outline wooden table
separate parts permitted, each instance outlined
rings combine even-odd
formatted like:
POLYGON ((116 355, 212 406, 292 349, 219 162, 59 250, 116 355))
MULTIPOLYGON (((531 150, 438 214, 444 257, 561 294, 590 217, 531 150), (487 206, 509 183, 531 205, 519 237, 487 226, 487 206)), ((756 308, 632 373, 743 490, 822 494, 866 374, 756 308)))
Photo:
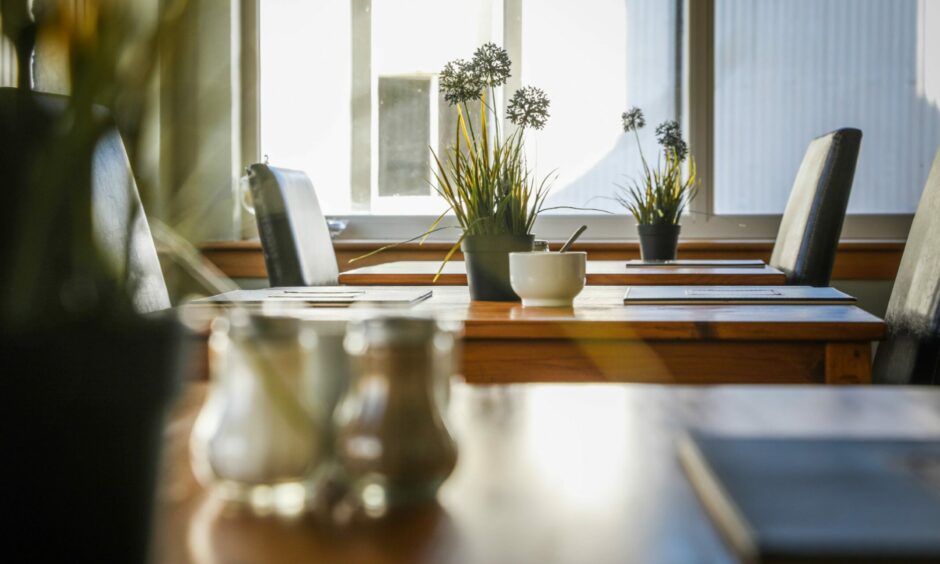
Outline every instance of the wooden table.
POLYGON ((439 493, 437 505, 392 514, 383 522, 332 529, 311 518, 288 522, 224 510, 195 483, 188 463, 188 434, 204 391, 201 385, 193 387, 168 430, 153 551, 155 564, 220 563, 460 563, 464 564, 535 563, 546 564, 630 562, 665 563, 732 562, 730 554, 699 503, 676 460, 675 439, 682 430, 692 428, 739 435, 940 438, 940 390, 901 388, 739 387, 697 388, 600 384, 596 385, 454 386, 448 420, 459 447, 459 465, 439 493))
MULTIPOLYGON (((780 271, 766 265, 760 268, 695 267, 684 268, 670 267, 625 267, 625 261, 591 261, 587 262, 586 276, 588 285, 781 285, 785 283, 785 275, 780 271)), ((466 269, 464 261, 448 261, 437 281, 432 282, 442 263, 438 261, 400 261, 359 268, 344 272, 339 275, 339 283, 346 285, 461 285, 467 285, 466 269)))
MULTIPOLYGON (((741 383, 869 383, 871 376, 871 342, 883 338, 886 324, 878 318, 852 305, 807 305, 623 306, 624 286, 588 286, 575 301, 574 308, 525 308, 514 302, 471 302, 466 287, 433 287, 433 297, 413 307, 413 311, 432 311, 442 319, 463 322, 463 376, 472 383, 553 382, 626 382, 692 384, 741 383)), ((358 314, 353 309, 307 308, 299 314, 313 319, 342 320, 358 314)))

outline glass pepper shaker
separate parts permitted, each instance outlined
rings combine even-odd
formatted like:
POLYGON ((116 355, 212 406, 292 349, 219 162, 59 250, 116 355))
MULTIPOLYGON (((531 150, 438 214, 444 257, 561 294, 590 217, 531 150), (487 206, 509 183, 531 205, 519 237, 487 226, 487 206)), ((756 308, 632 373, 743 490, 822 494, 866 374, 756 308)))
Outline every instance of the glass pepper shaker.
POLYGON ((350 480, 351 491, 368 516, 380 516, 389 508, 431 500, 455 466, 457 455, 456 446, 446 426, 440 410, 447 397, 446 388, 453 368, 454 338, 433 319, 408 316, 384 316, 352 323, 348 330, 345 343, 352 367, 352 381, 336 412, 336 452, 350 480))
POLYGON ((303 510, 308 493, 308 479, 319 461, 323 436, 316 406, 309 400, 314 397, 311 369, 316 348, 316 336, 301 320, 289 317, 252 314, 240 310, 214 321, 209 345, 212 380, 206 402, 195 423, 190 443, 193 471, 200 482, 224 500, 245 503, 259 510, 283 513, 298 513, 303 510))

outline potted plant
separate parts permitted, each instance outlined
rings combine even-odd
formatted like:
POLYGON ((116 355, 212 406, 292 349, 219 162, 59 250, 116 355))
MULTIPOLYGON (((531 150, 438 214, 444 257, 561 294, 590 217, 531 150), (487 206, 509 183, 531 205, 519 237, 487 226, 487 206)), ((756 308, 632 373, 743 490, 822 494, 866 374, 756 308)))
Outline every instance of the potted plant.
MULTIPOLYGON (((523 154, 526 128, 541 129, 547 121, 550 101, 542 90, 531 86, 521 88, 514 93, 507 106, 506 117, 518 127, 503 139, 494 102, 496 87, 504 85, 510 75, 511 63, 506 50, 488 42, 476 50, 471 61, 457 60, 447 63, 440 74, 440 85, 446 101, 457 108, 457 135, 444 160, 435 155, 434 186, 457 218, 462 234, 449 255, 459 246, 464 255, 471 298, 477 300, 506 301, 519 300, 509 283, 509 252, 530 251, 534 240, 531 229, 546 200, 548 176, 538 181, 528 167, 523 154), (478 104, 478 124, 471 119, 471 103, 478 104)), ((444 214, 430 228, 435 229, 444 214)))
POLYGON ((640 244, 641 258, 646 261, 657 261, 674 260, 676 255, 681 216, 698 189, 695 164, 682 137, 679 125, 676 121, 665 121, 656 128, 657 140, 663 151, 662 156, 657 162, 655 168, 651 168, 644 156, 637 131, 645 126, 645 119, 640 108, 635 107, 622 114, 623 129, 625 133, 633 132, 643 168, 642 178, 620 187, 622 191, 614 198, 636 218, 640 244), (688 159, 688 167, 683 165, 688 159))
POLYGON ((3 90, 0 101, 0 168, 3 172, 4 205, 0 207, 0 231, 5 243, 0 249, 0 377, 0 441, 7 456, 0 475, 7 486, 0 495, 0 503, 17 517, 3 536, 12 558, 30 561, 145 561, 164 416, 177 385, 184 332, 176 319, 140 314, 137 290, 149 282, 135 277, 128 265, 138 257, 134 216, 123 222, 132 227, 102 233, 94 227, 99 216, 137 213, 136 190, 108 192, 108 215, 97 209, 95 171, 104 160, 126 164, 126 156, 106 107, 125 110, 132 130, 144 99, 157 43, 156 30, 137 26, 133 3, 86 1, 78 12, 71 2, 2 1, 3 32, 18 49, 20 88, 3 90), (36 38, 52 42, 68 57, 71 96, 40 95, 30 89, 30 62, 36 38), (62 512, 80 507, 81 518, 62 518, 62 512))
MULTIPOLYGON (((506 50, 490 42, 477 49, 470 61, 459 59, 447 63, 439 75, 439 85, 446 101, 456 109, 456 135, 445 156, 434 153, 433 185, 448 207, 418 239, 424 240, 430 233, 443 229, 440 224, 448 213, 454 213, 462 234, 444 258, 445 263, 460 249, 464 254, 471 297, 475 300, 514 301, 519 299, 509 285, 509 252, 531 251, 534 239, 532 231, 537 216, 543 210, 548 193, 549 175, 539 180, 528 166, 524 154, 526 129, 542 129, 548 118, 549 99, 541 89, 529 86, 518 89, 509 100, 505 115, 517 128, 504 136, 495 106, 496 88, 505 84, 510 75, 511 63, 506 50)), ((395 243, 353 260, 358 260, 401 244, 395 243)))

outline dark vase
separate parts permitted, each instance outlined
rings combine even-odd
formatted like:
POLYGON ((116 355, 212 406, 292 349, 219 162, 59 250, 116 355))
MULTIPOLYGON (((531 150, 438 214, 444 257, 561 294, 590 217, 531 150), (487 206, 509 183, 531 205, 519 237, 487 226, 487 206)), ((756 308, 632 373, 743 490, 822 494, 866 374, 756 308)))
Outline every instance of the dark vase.
POLYGON ((0 475, 5 487, 0 488, 0 504, 12 517, 4 534, 6 549, 14 560, 45 562, 146 562, 165 413, 181 382, 183 328, 175 319, 121 322, 97 320, 0 336, 0 447, 5 456, 0 475))
POLYGON ((663 261, 676 260, 678 240, 681 226, 677 224, 653 224, 649 225, 637 225, 639 235, 641 259, 645 261, 663 261))
POLYGON ((525 252, 533 250, 534 235, 506 235, 469 235, 464 238, 461 247, 464 256, 471 299, 481 301, 517 301, 521 298, 511 289, 509 271, 509 252, 525 252))

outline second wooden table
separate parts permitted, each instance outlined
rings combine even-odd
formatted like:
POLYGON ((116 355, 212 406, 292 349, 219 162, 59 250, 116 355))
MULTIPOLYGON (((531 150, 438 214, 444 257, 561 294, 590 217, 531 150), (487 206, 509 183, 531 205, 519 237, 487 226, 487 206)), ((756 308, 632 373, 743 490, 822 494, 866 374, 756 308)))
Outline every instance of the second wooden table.
MULTIPOLYGON (((850 384, 869 383, 871 376, 870 357, 872 341, 884 337, 885 322, 853 305, 623 305, 623 286, 588 286, 576 299, 573 308, 525 308, 514 302, 470 302, 467 287, 435 287, 431 298, 412 307, 414 312, 432 312, 441 319, 463 323, 463 376, 472 383, 552 382, 620 382, 706 384, 729 383, 813 383, 850 384)), ((294 313, 311 319, 344 321, 363 315, 357 308, 306 308, 294 313)), ((199 307, 209 319, 215 314, 212 308, 199 307)))

